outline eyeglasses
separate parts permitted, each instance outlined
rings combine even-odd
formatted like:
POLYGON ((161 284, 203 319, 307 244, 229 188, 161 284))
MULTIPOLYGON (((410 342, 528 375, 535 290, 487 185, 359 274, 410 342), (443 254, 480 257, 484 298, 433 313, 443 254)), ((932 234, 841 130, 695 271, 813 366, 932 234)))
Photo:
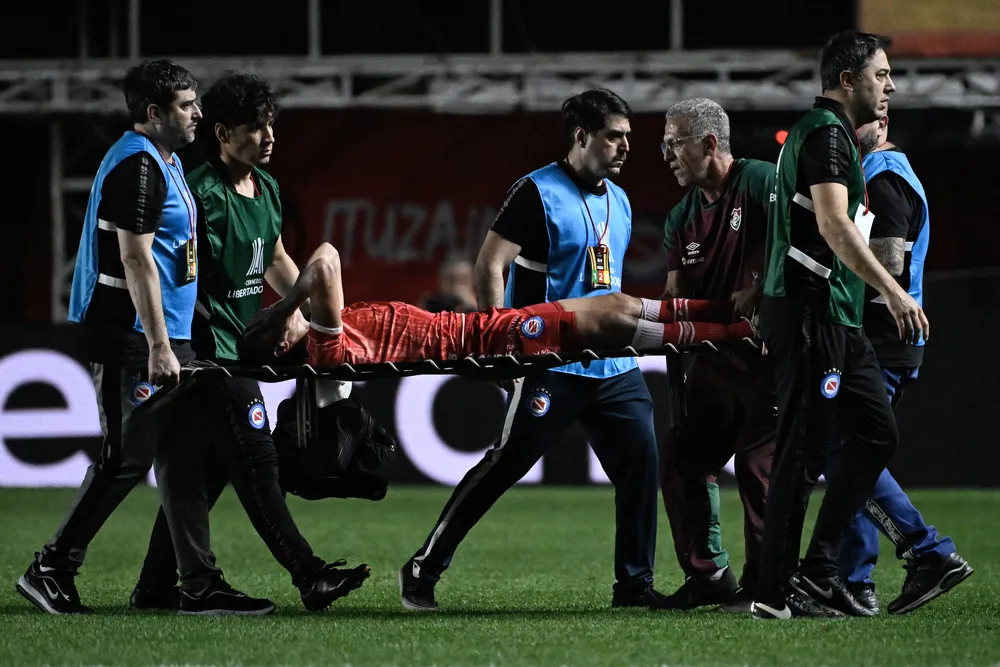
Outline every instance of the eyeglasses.
POLYGON ((675 152, 679 144, 690 139, 696 139, 705 138, 706 134, 700 135, 688 135, 690 136, 672 138, 666 142, 661 143, 661 154, 666 154, 668 149, 671 153, 675 152))

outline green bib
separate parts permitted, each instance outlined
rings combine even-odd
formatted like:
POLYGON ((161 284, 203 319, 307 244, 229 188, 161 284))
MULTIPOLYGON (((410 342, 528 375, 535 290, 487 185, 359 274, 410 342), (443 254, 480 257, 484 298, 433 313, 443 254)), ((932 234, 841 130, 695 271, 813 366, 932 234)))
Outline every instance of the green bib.
MULTIPOLYGON (((806 280, 828 283, 828 300, 826 318, 830 321, 852 327, 861 327, 864 304, 865 282, 836 257, 820 234, 809 191, 797 192, 799 154, 806 137, 815 130, 832 125, 840 125, 850 136, 854 130, 845 126, 834 112, 823 108, 814 108, 802 117, 790 131, 778 157, 774 189, 769 207, 764 292, 767 296, 782 297, 797 293, 795 281, 806 280), (792 261, 807 270, 789 271, 792 261)), ((852 144, 852 158, 854 167, 848 175, 848 216, 853 219, 864 210, 865 181, 856 147, 852 144)))
POLYGON ((193 333, 200 356, 207 354, 223 360, 237 360, 237 343, 248 321, 262 308, 265 272, 271 264, 275 247, 281 231, 281 208, 277 183, 269 174, 257 168, 253 168, 253 177, 259 191, 253 199, 241 195, 207 162, 188 176, 189 186, 199 205, 199 224, 203 233, 199 245, 199 277, 197 310, 193 333))

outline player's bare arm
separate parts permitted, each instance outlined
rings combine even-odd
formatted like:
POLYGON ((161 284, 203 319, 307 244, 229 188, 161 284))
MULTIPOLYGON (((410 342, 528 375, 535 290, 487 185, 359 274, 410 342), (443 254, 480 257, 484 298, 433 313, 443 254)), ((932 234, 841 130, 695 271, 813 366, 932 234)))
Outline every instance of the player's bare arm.
POLYGON ((179 380, 180 366, 170 347, 162 305, 159 273, 152 254, 153 234, 138 234, 118 228, 117 235, 129 292, 145 334, 150 351, 148 369, 150 382, 155 385, 163 386, 175 383, 179 380))
POLYGON ((280 234, 275 246, 271 265, 265 270, 265 278, 267 282, 280 296, 285 297, 289 293, 299 276, 299 269, 284 248, 280 234))
POLYGON ((245 336, 256 345, 273 349, 278 356, 286 353, 306 335, 308 327, 297 326, 295 322, 300 315, 299 309, 308 300, 311 304, 311 323, 323 330, 334 331, 342 330, 343 324, 341 316, 344 300, 339 253, 332 245, 323 242, 313 254, 284 299, 263 310, 248 323, 245 336))
MULTIPOLYGON (((284 248, 281 236, 279 235, 275 247, 271 264, 265 272, 265 278, 270 286, 282 297, 286 297, 294 285, 299 276, 299 269, 284 248)), ((298 340, 307 333, 308 323, 305 318, 310 312, 310 305, 307 299, 287 322, 288 331, 284 337, 289 340, 298 340)))
POLYGON ((898 325, 900 338, 907 341, 915 341, 922 337, 929 340, 929 323, 922 309, 898 284, 866 245, 862 236, 847 214, 849 198, 846 186, 839 183, 828 182, 811 185, 810 190, 820 233, 831 249, 846 266, 879 292, 884 298, 898 325))
POLYGON ((483 310, 493 307, 502 307, 504 300, 504 291, 503 272, 517 256, 521 250, 521 246, 506 239, 493 231, 489 231, 481 248, 474 267, 477 300, 479 309, 483 310))
POLYGON ((905 239, 898 237, 890 237, 888 238, 872 238, 869 243, 869 248, 883 267, 887 270, 889 274, 895 277, 902 275, 904 266, 905 252, 905 239))

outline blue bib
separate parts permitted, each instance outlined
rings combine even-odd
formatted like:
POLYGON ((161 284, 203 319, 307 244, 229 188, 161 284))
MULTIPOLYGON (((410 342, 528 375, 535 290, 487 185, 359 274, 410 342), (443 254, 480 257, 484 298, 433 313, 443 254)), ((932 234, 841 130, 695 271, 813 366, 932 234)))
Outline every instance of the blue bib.
MULTIPOLYGON (((929 208, 924 188, 914 172, 905 154, 897 151, 876 151, 868 154, 862 161, 867 183, 877 175, 886 171, 890 171, 902 177, 919 196, 923 204, 923 219, 916 237, 906 239, 906 252, 910 254, 908 292, 922 308, 922 282, 924 266, 929 243, 929 208)), ((924 345, 923 338, 916 345, 924 345)))
MULTIPOLYGON (((140 133, 128 131, 108 150, 95 177, 88 203, 73 277, 68 320, 81 323, 85 318, 98 278, 98 212, 105 177, 123 160, 137 153, 144 151, 152 156, 161 169, 167 188, 167 196, 162 211, 161 221, 153 239, 152 254, 159 273, 162 303, 167 332, 170 339, 189 340, 197 292, 197 280, 185 282, 184 277, 187 266, 186 244, 192 237, 192 216, 196 215, 194 199, 187 186, 180 159, 174 154, 174 165, 167 164, 151 141, 140 133)), ((144 332, 137 314, 133 328, 136 332, 144 332)))
MULTIPOLYGON (((598 196, 580 189, 558 163, 552 163, 527 175, 537 186, 543 204, 549 241, 549 252, 546 268, 546 302, 552 302, 569 298, 590 297, 621 291, 622 268, 631 233, 631 208, 627 196, 620 187, 605 179, 607 190, 605 196, 598 196), (611 289, 590 290, 587 257, 587 249, 598 244, 599 238, 610 250, 611 289)), ((555 372, 598 378, 612 377, 639 367, 635 358, 614 358, 591 362, 586 369, 581 362, 551 369, 555 372)), ((505 292, 505 306, 512 307, 513 283, 509 278, 505 292)))

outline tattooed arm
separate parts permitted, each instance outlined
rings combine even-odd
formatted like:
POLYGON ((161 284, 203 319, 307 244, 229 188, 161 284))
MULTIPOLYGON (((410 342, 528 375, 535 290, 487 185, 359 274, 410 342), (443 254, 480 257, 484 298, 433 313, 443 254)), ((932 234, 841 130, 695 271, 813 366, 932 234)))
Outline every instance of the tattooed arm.
POLYGON ((905 238, 889 237, 891 238, 874 238, 870 239, 869 247, 874 255, 891 276, 896 277, 901 275, 903 271, 905 254, 905 238))

